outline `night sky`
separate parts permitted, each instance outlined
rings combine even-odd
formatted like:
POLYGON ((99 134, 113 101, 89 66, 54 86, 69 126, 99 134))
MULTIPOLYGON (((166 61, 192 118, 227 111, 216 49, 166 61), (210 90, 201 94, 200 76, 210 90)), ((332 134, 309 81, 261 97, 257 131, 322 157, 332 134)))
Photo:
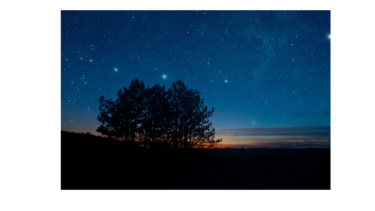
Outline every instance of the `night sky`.
POLYGON ((189 89, 197 89, 209 108, 215 107, 214 115, 210 119, 216 129, 216 138, 224 138, 218 147, 289 147, 293 148, 306 147, 330 147, 330 11, 61 11, 61 130, 97 134, 99 97, 117 99, 117 90, 130 85, 131 80, 138 78, 150 87, 157 83, 168 88, 178 80, 182 80, 189 89))

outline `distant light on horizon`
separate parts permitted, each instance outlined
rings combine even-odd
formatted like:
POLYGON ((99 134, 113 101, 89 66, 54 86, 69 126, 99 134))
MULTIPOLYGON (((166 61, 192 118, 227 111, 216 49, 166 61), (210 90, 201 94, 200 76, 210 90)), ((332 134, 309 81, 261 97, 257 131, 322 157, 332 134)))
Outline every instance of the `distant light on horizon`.
MULTIPOLYGON (((232 144, 241 145, 252 144, 257 137, 251 136, 254 131, 240 133, 236 131, 224 135, 219 132, 227 129, 278 128, 304 126, 318 127, 331 125, 331 15, 330 11, 207 11, 186 11, 178 13, 170 11, 138 11, 123 11, 62 11, 61 16, 60 81, 61 130, 100 134, 96 131, 101 123, 97 120, 100 97, 115 100, 119 89, 128 88, 136 77, 147 87, 152 87, 158 84, 168 90, 178 81, 183 82, 188 90, 197 90, 208 110, 214 108, 214 115, 207 119, 216 127, 215 138, 223 138, 222 144, 232 144), (162 29, 159 20, 166 20, 162 29), (99 33, 93 25, 101 27, 99 33), (167 73, 173 75, 170 79, 167 73)), ((272 131, 262 137, 262 146, 267 145, 265 140, 274 141, 272 146, 287 142, 314 141, 315 132, 305 131, 299 133, 309 138, 296 135, 280 138, 286 132, 277 130, 278 134, 272 131)), ((329 146, 328 142, 323 145, 317 141, 318 146, 329 146)), ((306 142, 304 146, 314 145, 306 142)), ((331 139, 326 135, 323 140, 331 139)))

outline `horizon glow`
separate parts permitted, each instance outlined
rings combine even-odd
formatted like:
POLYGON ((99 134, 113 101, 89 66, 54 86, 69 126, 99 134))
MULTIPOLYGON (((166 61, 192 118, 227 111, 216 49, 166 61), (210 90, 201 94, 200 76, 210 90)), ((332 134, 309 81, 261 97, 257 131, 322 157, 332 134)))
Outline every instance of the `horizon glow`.
POLYGON ((178 80, 182 80, 189 89, 197 89, 209 109, 215 108, 214 114, 210 119, 216 131, 215 138, 223 138, 223 142, 216 147, 233 146, 266 146, 317 147, 330 148, 330 42, 331 38, 330 25, 330 11, 61 11, 61 129, 67 131, 90 133, 97 135, 96 129, 99 125, 97 119, 100 96, 116 99, 118 89, 129 86, 131 81, 137 78, 144 82, 146 87, 159 84, 167 89, 178 80), (251 133, 258 129, 264 130, 256 135, 251 133))

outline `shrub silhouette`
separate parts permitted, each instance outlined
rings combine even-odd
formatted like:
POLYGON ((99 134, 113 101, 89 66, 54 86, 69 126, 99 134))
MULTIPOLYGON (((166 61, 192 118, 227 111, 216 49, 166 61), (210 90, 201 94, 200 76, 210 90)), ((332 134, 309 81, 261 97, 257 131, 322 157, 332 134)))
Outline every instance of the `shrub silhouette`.
POLYGON ((101 124, 96 131, 106 136, 148 147, 161 147, 186 148, 200 147, 201 148, 211 147, 223 140, 221 139, 215 140, 215 131, 208 119, 213 115, 214 109, 208 110, 199 94, 197 90, 188 89, 181 80, 173 83, 172 87, 165 91, 165 87, 157 84, 150 88, 145 86, 143 82, 136 79, 131 81, 129 88, 124 87, 118 91, 118 98, 114 101, 111 99, 106 99, 102 96, 99 101, 100 102, 98 119, 101 124))

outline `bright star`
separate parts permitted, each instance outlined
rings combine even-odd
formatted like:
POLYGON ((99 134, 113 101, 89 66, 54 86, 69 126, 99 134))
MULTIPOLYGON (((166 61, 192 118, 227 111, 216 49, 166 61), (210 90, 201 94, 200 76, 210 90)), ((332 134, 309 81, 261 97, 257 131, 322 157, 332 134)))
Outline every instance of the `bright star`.
POLYGON ((165 75, 161 76, 164 78, 162 79, 166 79, 167 76, 165 75))
POLYGON ((227 83, 227 80, 224 81, 227 83))
POLYGON ((114 71, 117 72, 119 70, 116 68, 114 68, 114 71))
POLYGON ((331 39, 331 35, 328 35, 328 38, 331 39))

